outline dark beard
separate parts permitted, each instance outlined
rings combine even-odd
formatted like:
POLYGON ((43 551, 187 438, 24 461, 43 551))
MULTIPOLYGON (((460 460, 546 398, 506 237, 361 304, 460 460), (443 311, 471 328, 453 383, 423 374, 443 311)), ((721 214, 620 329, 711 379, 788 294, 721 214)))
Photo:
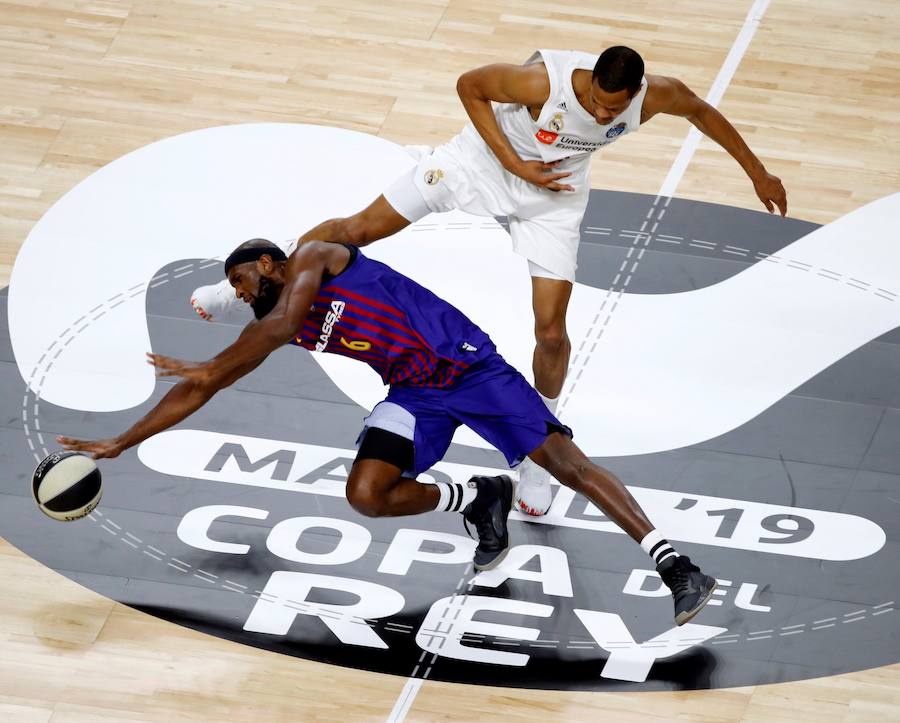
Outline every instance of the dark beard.
POLYGON ((261 319, 271 312, 277 303, 284 284, 278 284, 267 277, 261 275, 259 283, 259 288, 258 293, 251 305, 256 319, 261 319))

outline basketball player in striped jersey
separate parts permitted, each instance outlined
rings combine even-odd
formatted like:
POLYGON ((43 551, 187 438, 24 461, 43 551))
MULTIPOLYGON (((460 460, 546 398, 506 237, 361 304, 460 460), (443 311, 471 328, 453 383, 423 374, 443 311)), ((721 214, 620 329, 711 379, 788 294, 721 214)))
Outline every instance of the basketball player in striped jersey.
MULTIPOLYGON (((627 135, 658 114, 682 116, 730 153, 749 177, 761 202, 771 211, 786 213, 786 194, 780 180, 769 173, 731 124, 715 109, 674 78, 644 74, 644 63, 639 53, 619 45, 597 56, 576 51, 538 50, 522 66, 498 64, 471 70, 460 77, 456 88, 471 121, 452 141, 422 154, 416 166, 397 181, 364 210, 352 216, 325 221, 299 238, 299 244, 309 239, 345 241, 361 246, 395 233, 430 213, 458 209, 480 215, 507 216, 513 249, 527 259, 531 278, 536 344, 533 359, 534 384, 550 410, 555 412, 568 367, 570 348, 565 319, 575 275, 581 223, 588 202, 591 154, 627 135)), ((544 514, 552 502, 549 475, 526 460, 520 472, 517 505, 532 515, 544 514)), ((206 319, 218 317, 233 298, 225 285, 197 288, 191 300, 198 313, 206 319)))
POLYGON ((506 519, 513 503, 514 485, 509 476, 475 476, 466 483, 418 483, 416 477, 444 457, 457 427, 464 423, 503 453, 511 468, 528 458, 589 498, 650 554, 673 597, 677 625, 689 621, 709 600, 717 582, 675 551, 650 522, 634 498, 613 474, 593 464, 572 441, 572 432, 557 420, 523 376, 501 358, 489 336, 452 305, 384 264, 366 258, 356 246, 313 241, 300 246, 289 258, 274 244, 258 238, 240 245, 225 262, 225 273, 237 296, 252 307, 255 316, 232 345, 207 362, 193 363, 150 353, 149 360, 160 376, 178 376, 182 378, 146 416, 114 440, 87 441, 64 437, 57 438, 66 449, 91 453, 94 458, 112 457, 181 421, 210 400, 215 393, 252 371, 272 352, 286 343, 319 352, 340 354, 369 364, 389 386, 388 396, 365 418, 346 486, 347 499, 358 512, 370 516, 410 515, 434 510, 457 511, 477 530, 476 570, 492 569, 504 558, 510 545, 506 519))

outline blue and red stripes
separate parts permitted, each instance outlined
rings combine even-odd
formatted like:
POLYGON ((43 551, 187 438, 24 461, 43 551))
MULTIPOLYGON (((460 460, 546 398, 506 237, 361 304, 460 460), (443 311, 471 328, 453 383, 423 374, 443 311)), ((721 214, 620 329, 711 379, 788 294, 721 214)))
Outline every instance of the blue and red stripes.
POLYGON ((405 384, 413 386, 442 387, 450 385, 469 365, 460 361, 440 357, 416 329, 410 325, 406 314, 397 308, 342 287, 329 286, 326 293, 319 293, 301 331, 293 343, 313 351, 320 340, 324 321, 335 300, 344 301, 345 305, 338 321, 334 322, 332 331, 324 351, 360 360, 368 364, 377 371, 386 384, 405 384))

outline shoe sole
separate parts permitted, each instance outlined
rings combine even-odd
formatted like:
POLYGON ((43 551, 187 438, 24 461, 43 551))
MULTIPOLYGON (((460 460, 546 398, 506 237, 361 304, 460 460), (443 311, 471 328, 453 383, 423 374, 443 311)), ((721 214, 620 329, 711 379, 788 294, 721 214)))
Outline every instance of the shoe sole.
POLYGON ((536 517, 544 516, 549 510, 549 506, 546 510, 540 511, 530 506, 529 506, 520 499, 516 497, 515 504, 517 510, 525 514, 536 517))
MULTIPOLYGON (((507 547, 502 551, 493 560, 481 566, 473 561, 474 569, 480 572, 493 569, 499 565, 506 557, 510 549, 508 523, 507 525, 507 536, 508 540, 507 547)), ((507 513, 507 518, 512 509, 513 501, 516 500, 517 482, 506 475, 499 475, 510 481, 511 487, 510 504, 507 513)))
POLYGON ((681 626, 693 619, 706 605, 708 603, 719 584, 714 580, 713 584, 708 593, 694 608, 676 617, 675 620, 677 626, 681 626))
POLYGON ((509 551, 510 547, 509 546, 500 553, 489 563, 482 565, 473 562, 474 569, 479 572, 491 570, 498 566, 505 558, 509 551))

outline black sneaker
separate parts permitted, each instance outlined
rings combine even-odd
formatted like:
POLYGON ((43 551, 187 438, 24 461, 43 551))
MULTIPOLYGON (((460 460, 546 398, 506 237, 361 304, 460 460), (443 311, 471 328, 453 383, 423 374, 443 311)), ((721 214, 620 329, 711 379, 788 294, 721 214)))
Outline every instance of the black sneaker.
POLYGON ((704 574, 698 567, 692 564, 689 557, 672 555, 663 560, 656 568, 662 579, 672 592, 674 600, 675 621, 676 625, 680 626, 691 620, 709 601, 717 585, 715 578, 704 574))
POLYGON ((474 568, 480 571, 494 569, 505 557, 509 548, 509 538, 507 524, 507 518, 511 508, 514 492, 514 485, 510 477, 506 475, 498 476, 475 476, 469 480, 468 485, 477 487, 477 497, 463 509, 464 524, 470 535, 468 523, 472 523, 476 527, 478 542, 474 557, 474 568))

